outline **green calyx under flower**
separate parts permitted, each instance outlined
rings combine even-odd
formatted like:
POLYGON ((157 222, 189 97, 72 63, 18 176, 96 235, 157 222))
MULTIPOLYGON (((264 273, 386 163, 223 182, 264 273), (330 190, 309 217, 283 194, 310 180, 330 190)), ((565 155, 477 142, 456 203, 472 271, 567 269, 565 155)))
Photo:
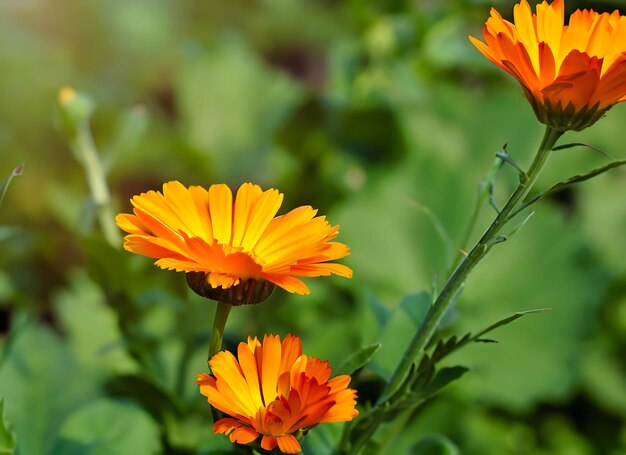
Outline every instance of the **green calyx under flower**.
POLYGON ((592 106, 586 106, 579 110, 570 102, 564 109, 560 100, 554 105, 548 98, 541 104, 525 89, 526 96, 538 120, 542 123, 557 131, 563 132, 570 131, 580 131, 594 124, 608 112, 614 106, 612 105, 601 109, 599 102, 592 106))

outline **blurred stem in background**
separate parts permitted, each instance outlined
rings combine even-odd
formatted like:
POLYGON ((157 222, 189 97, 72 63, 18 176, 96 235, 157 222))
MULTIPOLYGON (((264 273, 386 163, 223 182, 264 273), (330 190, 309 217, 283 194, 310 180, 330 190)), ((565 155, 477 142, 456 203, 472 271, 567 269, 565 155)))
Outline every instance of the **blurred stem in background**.
POLYGON ((0 191, 0 207, 4 200, 5 196, 12 181, 14 177, 22 175, 24 167, 24 162, 14 169, 6 180, 2 187, 0 191))
MULTIPOLYGON (((513 165, 518 171, 520 175, 520 183, 505 205, 498 213, 494 220, 472 249, 456 268, 447 281, 406 350, 400 362, 391 377, 372 412, 389 400, 407 378, 412 365, 419 361, 445 314, 455 301, 462 286, 471 271, 493 246, 506 240, 506 236, 498 235, 501 230, 511 219, 510 214, 526 197, 536 182, 547 161, 552 148, 563 133, 547 126, 543 139, 535 156, 527 172, 522 171, 507 155, 498 154, 499 158, 513 165)), ((351 453, 357 453, 360 447, 369 440, 381 422, 379 418, 368 424, 367 429, 362 432, 351 448, 351 453)), ((479 204, 483 204, 489 192, 487 184, 481 190, 479 197, 479 204)), ((477 215, 471 218, 468 230, 472 231, 477 215)), ((487 182, 495 176, 494 166, 485 181, 487 182)))
POLYGON ((58 97, 65 125, 69 136, 71 148, 79 162, 83 167, 97 214, 100 226, 107 242, 115 248, 119 248, 122 242, 121 234, 115 224, 113 211, 111 205, 111 198, 106 179, 106 173, 103 165, 94 143, 89 123, 89 119, 94 109, 93 102, 87 96, 78 93, 70 87, 63 87, 59 92, 58 97))

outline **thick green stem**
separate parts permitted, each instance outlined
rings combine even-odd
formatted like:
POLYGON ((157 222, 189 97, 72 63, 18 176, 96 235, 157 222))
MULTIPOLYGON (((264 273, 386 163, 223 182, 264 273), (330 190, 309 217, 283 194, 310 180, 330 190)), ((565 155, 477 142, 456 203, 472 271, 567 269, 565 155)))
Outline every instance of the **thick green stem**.
POLYGON ((232 305, 218 301, 217 304, 213 327, 211 334, 209 349, 209 359, 221 350, 225 325, 232 305))
POLYGON ((113 247, 118 248, 121 246, 122 239, 119 231, 115 224, 110 195, 106 180, 106 173, 96 149, 88 124, 84 121, 77 126, 76 134, 72 147, 77 158, 83 166, 89 187, 91 195, 96 206, 100 226, 106 239, 113 247))
MULTIPOLYGON (((460 288, 473 268, 485 255, 496 240, 496 236, 504 226, 510 213, 527 195, 535 183, 545 165, 550 152, 556 142, 563 133, 547 127, 541 144, 527 173, 527 178, 522 178, 518 186, 505 205, 477 243, 452 273, 406 350, 403 357, 379 399, 377 405, 384 403, 402 383, 405 379, 412 365, 420 358, 439 325, 442 318, 449 308, 460 288)), ((365 442, 375 430, 380 422, 374 422, 368 429, 368 437, 359 439, 365 442)), ((359 447, 356 443, 351 452, 356 453, 359 447)))

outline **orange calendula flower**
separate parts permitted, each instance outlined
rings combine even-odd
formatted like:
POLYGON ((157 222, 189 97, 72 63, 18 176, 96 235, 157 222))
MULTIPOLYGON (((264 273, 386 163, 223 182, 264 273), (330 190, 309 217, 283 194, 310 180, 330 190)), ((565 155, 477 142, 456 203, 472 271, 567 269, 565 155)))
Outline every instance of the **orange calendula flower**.
POLYGON ((222 351, 213 356, 209 362, 213 375, 199 374, 197 380, 201 393, 207 397, 210 404, 229 416, 215 422, 213 432, 229 434, 233 443, 247 444, 262 436, 261 448, 272 451, 277 445, 283 453, 298 453, 302 449, 294 434, 323 422, 338 422, 352 420, 359 412, 355 409, 356 390, 347 388, 351 379, 347 374, 330 379, 331 369, 327 362, 302 354, 301 340, 297 336, 288 335, 281 343, 280 336, 265 335, 262 345, 256 337, 238 345, 238 359, 228 351, 222 351))
POLYGON ((339 226, 332 226, 310 206, 299 207, 284 215, 275 217, 284 195, 274 189, 264 191, 257 185, 245 183, 238 189, 235 200, 229 187, 223 184, 213 185, 207 190, 199 186, 184 187, 178 180, 163 184, 163 192, 151 191, 133 197, 134 214, 119 214, 116 218, 117 225, 129 234, 125 238, 125 250, 159 259, 154 263, 162 268, 187 272, 188 284, 199 294, 220 300, 220 292, 234 288, 235 292, 222 301, 235 304, 259 303, 247 295, 253 294, 259 283, 272 284, 267 297, 275 284, 290 292, 308 295, 309 289, 298 277, 327 276, 331 273, 350 278, 353 271, 344 265, 327 262, 348 256, 350 250, 345 244, 330 241, 338 235, 339 226))
POLYGON ((472 37, 471 42, 490 60, 519 81, 539 120, 558 131, 581 130, 593 124, 616 103, 626 100, 626 17, 617 12, 600 14, 591 10, 577 10, 570 16, 569 25, 564 25, 564 0, 556 0, 551 4, 544 2, 537 5, 535 15, 526 0, 522 0, 514 9, 514 24, 502 18, 496 10, 492 9, 483 31, 486 44, 472 37))

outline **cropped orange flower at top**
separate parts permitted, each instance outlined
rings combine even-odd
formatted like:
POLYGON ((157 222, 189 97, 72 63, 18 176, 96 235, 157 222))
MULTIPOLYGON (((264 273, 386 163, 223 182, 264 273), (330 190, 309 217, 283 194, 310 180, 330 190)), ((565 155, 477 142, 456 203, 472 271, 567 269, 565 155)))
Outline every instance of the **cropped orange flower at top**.
POLYGON ((331 369, 326 361, 303 355, 301 341, 297 336, 288 335, 281 343, 280 336, 265 335, 262 345, 256 337, 238 345, 238 359, 228 351, 222 351, 213 356, 209 362, 213 375, 199 374, 197 380, 202 394, 206 396, 211 405, 230 416, 218 420, 214 425, 214 432, 229 434, 232 442, 247 444, 262 436, 261 447, 270 451, 277 446, 284 453, 298 453, 302 449, 294 434, 323 422, 338 422, 351 420, 359 414, 356 408, 356 391, 348 388, 351 377, 344 375, 330 379, 331 369))
POLYGON ((539 120, 553 128, 560 131, 584 129, 594 123, 615 104, 626 100, 626 17, 617 12, 600 14, 591 10, 577 10, 570 16, 569 25, 564 25, 564 0, 556 0, 551 4, 544 2, 536 6, 536 16, 526 0, 522 0, 514 9, 514 25, 506 20, 493 8, 482 33, 486 44, 470 36, 471 42, 491 61, 519 81, 539 120))
POLYGON ((163 184, 163 192, 150 191, 131 198, 135 214, 119 214, 116 219, 117 225, 127 233, 124 246, 129 251, 159 259, 155 262, 159 267, 179 271, 200 273, 209 287, 228 289, 250 280, 266 280, 290 292, 308 295, 309 289, 298 277, 326 276, 332 274, 351 278, 352 272, 347 266, 327 262, 348 256, 350 250, 345 244, 329 241, 338 235, 339 226, 332 226, 310 206, 299 207, 282 216, 275 217, 284 197, 275 189, 264 191, 258 186, 246 182, 237 191, 235 201, 229 187, 223 184, 213 185, 207 190, 199 186, 184 187, 178 180, 163 184))

